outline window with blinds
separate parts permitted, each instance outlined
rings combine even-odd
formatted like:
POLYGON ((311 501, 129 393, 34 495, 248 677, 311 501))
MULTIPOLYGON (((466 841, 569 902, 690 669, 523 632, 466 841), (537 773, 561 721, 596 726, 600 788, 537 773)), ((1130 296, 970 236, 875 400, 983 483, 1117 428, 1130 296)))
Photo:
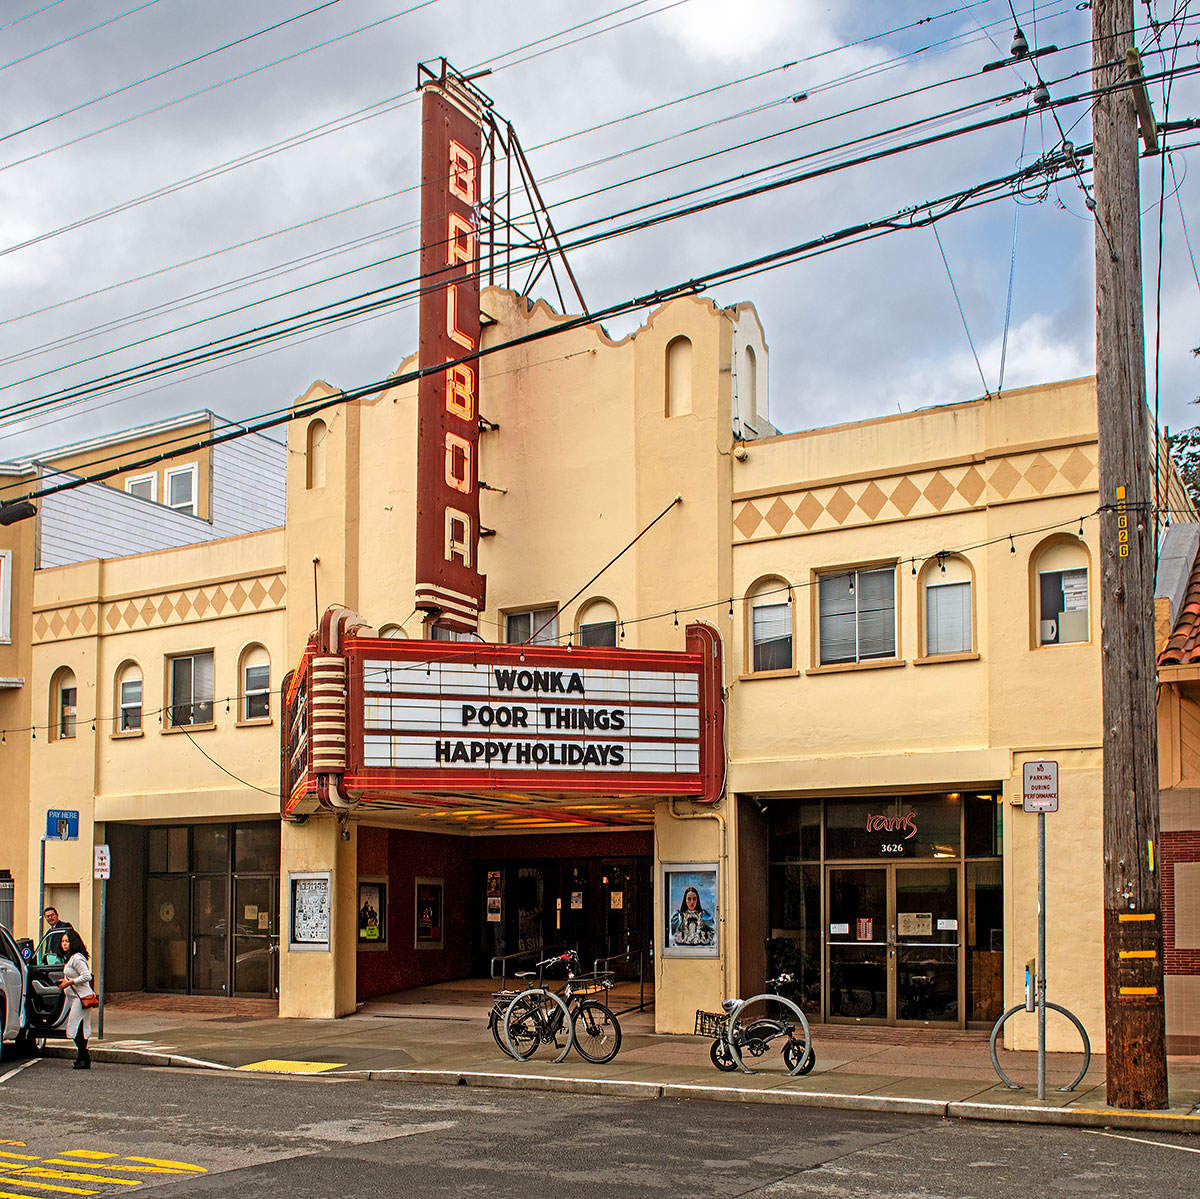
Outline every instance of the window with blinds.
POLYGON ((971 584, 968 580, 927 584, 925 591, 925 655, 932 656, 947 654, 970 653, 973 647, 971 584))
POLYGON ((852 570, 819 576, 819 649, 821 666, 896 657, 895 567, 889 566, 867 570, 852 570))
POLYGON ((170 662, 171 697, 168 712, 171 727, 182 727, 213 723, 214 675, 213 653, 208 652, 172 658, 170 662))
POLYGON ((790 670, 793 666, 792 633, 792 612, 791 603, 765 603, 752 606, 752 670, 756 673, 780 670, 790 670))
POLYGON ((553 645, 557 643, 558 633, 557 609, 553 607, 506 614, 506 641, 511 644, 521 644, 529 642, 538 645, 553 645))

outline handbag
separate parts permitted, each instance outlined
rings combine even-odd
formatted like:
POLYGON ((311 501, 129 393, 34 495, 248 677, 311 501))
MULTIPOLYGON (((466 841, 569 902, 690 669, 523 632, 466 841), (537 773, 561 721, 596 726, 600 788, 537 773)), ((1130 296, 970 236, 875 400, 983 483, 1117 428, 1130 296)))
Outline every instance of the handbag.
POLYGON ((70 984, 72 990, 79 999, 82 1009, 93 1009, 99 1006, 99 996, 94 992, 84 995, 80 995, 76 988, 74 982, 70 984))

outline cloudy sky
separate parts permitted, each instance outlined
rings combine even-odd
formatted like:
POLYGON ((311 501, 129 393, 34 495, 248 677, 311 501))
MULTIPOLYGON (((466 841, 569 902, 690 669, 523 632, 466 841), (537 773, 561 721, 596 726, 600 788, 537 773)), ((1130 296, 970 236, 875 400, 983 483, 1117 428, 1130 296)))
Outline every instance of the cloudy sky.
MULTIPOLYGON (((413 94, 418 63, 444 56, 461 71, 492 70, 479 82, 517 131, 558 229, 623 227, 638 215, 670 211, 698 187, 701 200, 998 117, 1005 122, 576 249, 569 257, 592 310, 864 222, 886 217, 1028 167, 1063 141, 1091 142, 1086 102, 1049 112, 1030 105, 1031 66, 980 69, 1007 56, 1015 24, 1007 0, 640 0, 74 0, 2 0, 0 13, 0 459, 205 406, 240 421, 287 405, 318 377, 347 389, 388 375, 415 346, 416 310, 410 302, 62 407, 45 399, 103 376, 408 279, 416 272, 419 109, 413 94)), ((1092 373, 1094 361, 1093 229, 1079 179, 1069 178, 914 227, 716 287, 718 302, 753 301, 768 332, 771 418, 786 431, 973 398, 1001 386, 1012 387, 1092 373)), ((1167 162, 1163 228, 1159 423, 1178 429, 1199 423, 1200 286, 1185 231, 1199 240, 1200 149, 1178 149, 1167 162)), ((1037 62, 1055 100, 1086 92, 1091 14, 1074 0, 1012 0, 1031 46, 1060 48, 1037 62)), ((1150 73, 1175 63, 1169 118, 1200 116, 1200 16, 1180 0, 1154 0, 1155 33, 1139 0, 1137 38, 1150 73)), ((1148 368, 1153 403, 1161 160, 1142 163, 1148 368)), ((1161 81, 1150 88, 1159 120, 1166 104, 1161 81)), ((635 327, 636 316, 609 324, 616 335, 635 327)), ((558 304, 548 277, 535 290, 558 304)))

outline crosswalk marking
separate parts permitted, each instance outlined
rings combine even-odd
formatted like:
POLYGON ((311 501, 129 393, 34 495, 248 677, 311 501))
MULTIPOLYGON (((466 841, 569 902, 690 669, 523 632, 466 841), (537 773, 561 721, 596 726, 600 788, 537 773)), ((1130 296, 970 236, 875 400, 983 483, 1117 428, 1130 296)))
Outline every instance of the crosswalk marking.
POLYGON ((168 1159, 160 1159, 131 1155, 127 1155, 124 1160, 143 1163, 156 1166, 170 1167, 188 1171, 193 1171, 203 1173, 207 1172, 206 1168, 194 1164, 179 1162, 168 1159))
MULTIPOLYGON (((108 1188, 137 1187, 157 1176, 160 1180, 169 1177, 194 1177, 208 1173, 206 1167, 181 1161, 135 1155, 119 1156, 117 1152, 89 1149, 58 1150, 60 1156, 46 1157, 0 1150, 0 1188, 15 1187, 21 1190, 0 1190, 0 1199, 65 1199, 69 1196, 97 1196, 102 1192, 89 1186, 71 1185, 67 1183, 106 1184, 108 1188)), ((28 1148, 24 1142, 7 1140, 0 1143, 28 1148)))
POLYGON ((0 1177, 0 1184, 9 1185, 14 1185, 71 1194, 86 1195, 93 1195, 98 1192, 92 1190, 31 1181, 14 1178, 8 1178, 0 1177))
POLYGON ((116 1178, 108 1176, 46 1169, 37 1165, 27 1167, 10 1167, 10 1172, 36 1178, 50 1178, 70 1181, 103 1182, 116 1185, 133 1186, 141 1185, 139 1181, 116 1178))

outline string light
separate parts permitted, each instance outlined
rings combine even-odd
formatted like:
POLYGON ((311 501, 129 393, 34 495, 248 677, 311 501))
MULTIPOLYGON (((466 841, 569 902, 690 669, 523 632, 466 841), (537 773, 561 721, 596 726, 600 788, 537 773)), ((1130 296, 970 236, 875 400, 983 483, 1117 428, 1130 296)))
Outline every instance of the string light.
POLYGON ((1084 523, 1084 519, 1081 515, 1080 521, 1079 530, 1078 536, 1080 540, 1083 540, 1085 536, 1084 523))
POLYGON ((730 619, 734 618, 733 596, 731 596, 729 600, 729 608, 728 615, 730 619))
POLYGON ((917 574, 915 563, 915 559, 911 559, 911 573, 914 578, 917 574))
POLYGON ((678 612, 676 609, 674 616, 674 627, 677 628, 679 627, 678 612))
POLYGON ((1013 537, 1010 533, 1009 537, 1010 543, 1010 552, 1013 556, 1016 554, 1015 543, 1013 537))

